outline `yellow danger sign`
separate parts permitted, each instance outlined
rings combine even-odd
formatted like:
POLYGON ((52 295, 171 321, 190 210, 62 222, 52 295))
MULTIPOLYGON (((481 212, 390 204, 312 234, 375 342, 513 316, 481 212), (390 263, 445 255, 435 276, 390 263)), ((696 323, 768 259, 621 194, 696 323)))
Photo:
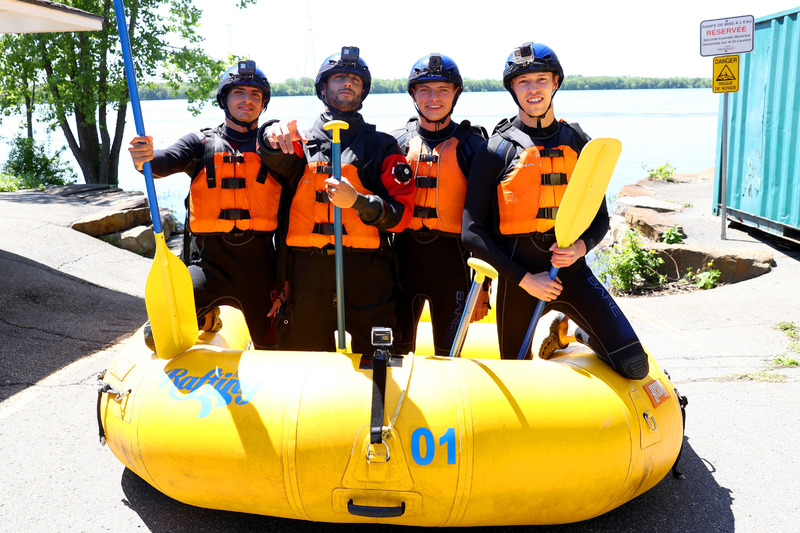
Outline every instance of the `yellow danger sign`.
POLYGON ((722 56, 714 57, 713 62, 712 88, 714 93, 738 92, 739 88, 739 55, 731 55, 729 56, 722 56))

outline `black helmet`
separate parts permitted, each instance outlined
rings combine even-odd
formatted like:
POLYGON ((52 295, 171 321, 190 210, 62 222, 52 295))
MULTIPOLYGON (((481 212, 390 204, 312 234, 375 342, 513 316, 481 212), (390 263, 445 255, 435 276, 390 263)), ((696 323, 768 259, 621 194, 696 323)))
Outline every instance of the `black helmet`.
POLYGON ((558 76, 559 87, 563 84, 564 76, 563 70, 559 61, 554 51, 546 45, 540 43, 528 42, 514 49, 506 61, 503 76, 503 82, 506 89, 513 94, 511 87, 511 81, 515 78, 525 73, 534 72, 552 72, 558 76))
POLYGON ((463 89, 463 81, 457 65, 450 57, 436 53, 432 53, 421 58, 414 64, 408 78, 407 89, 410 95, 413 97, 413 88, 416 84, 437 81, 452 83, 455 85, 457 94, 463 89))
POLYGON ((237 64, 228 68, 221 76, 216 97, 219 107, 227 112, 227 94, 234 86, 251 86, 261 89, 263 94, 263 104, 262 113, 266 108, 271 96, 271 90, 270 85, 266 76, 261 69, 256 67, 255 61, 249 60, 241 60, 237 64))
POLYGON ((360 51, 358 47, 350 46, 345 46, 341 48, 341 53, 337 53, 330 56, 325 60, 320 68, 315 81, 315 86, 317 97, 324 102, 324 99, 322 95, 323 85, 332 74, 343 73, 354 74, 360 78, 363 84, 361 97, 363 101, 367 96, 370 90, 371 84, 371 75, 368 67, 365 61, 359 55, 360 51))

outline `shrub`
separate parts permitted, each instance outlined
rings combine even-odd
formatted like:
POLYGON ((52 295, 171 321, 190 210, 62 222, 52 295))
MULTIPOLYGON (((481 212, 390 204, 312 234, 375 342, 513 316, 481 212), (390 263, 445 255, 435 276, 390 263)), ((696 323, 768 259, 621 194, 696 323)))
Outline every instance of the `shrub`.
POLYGON ((664 284, 667 278, 656 271, 665 261, 653 250, 648 250, 642 246, 640 240, 642 236, 640 232, 629 229, 624 237, 621 245, 614 245, 610 249, 602 250, 597 253, 597 262, 601 281, 609 286, 613 293, 628 293, 645 287, 649 284, 664 284))
POLYGON ((719 270, 710 268, 713 263, 708 263, 709 270, 699 271, 695 273, 691 269, 687 269, 687 272, 684 278, 687 282, 703 290, 707 290, 715 287, 721 275, 719 270))
POLYGON ((684 236, 679 226, 677 224, 662 234, 661 241, 667 244, 679 244, 683 242, 684 236))
POLYGON ((16 190, 27 188, 42 188, 47 185, 64 185, 70 183, 74 183, 77 177, 66 162, 60 158, 64 148, 57 151, 51 156, 47 154, 45 147, 22 135, 18 135, 12 141, 12 146, 8 158, 1 170, 12 178, 8 181, 16 179, 16 190))
POLYGON ((656 168, 647 169, 645 164, 642 164, 642 168, 645 169, 648 174, 647 178, 650 179, 666 181, 671 182, 674 174, 675 168, 671 166, 667 161, 664 164, 656 168))

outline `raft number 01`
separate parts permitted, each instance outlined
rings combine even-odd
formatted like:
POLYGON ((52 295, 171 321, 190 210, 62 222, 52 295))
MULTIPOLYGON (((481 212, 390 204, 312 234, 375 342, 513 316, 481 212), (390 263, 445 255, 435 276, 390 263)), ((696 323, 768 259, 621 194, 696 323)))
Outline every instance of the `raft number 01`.
MULTIPOLYGON (((431 430, 427 428, 418 428, 412 433, 411 444, 411 450, 414 461, 421 466, 426 466, 433 462, 436 450, 434 445, 435 439, 431 430), (424 447, 424 455, 420 449, 424 447)), ((451 426, 438 440, 439 447, 445 447, 447 454, 447 464, 456 464, 456 446, 455 429, 451 426)))

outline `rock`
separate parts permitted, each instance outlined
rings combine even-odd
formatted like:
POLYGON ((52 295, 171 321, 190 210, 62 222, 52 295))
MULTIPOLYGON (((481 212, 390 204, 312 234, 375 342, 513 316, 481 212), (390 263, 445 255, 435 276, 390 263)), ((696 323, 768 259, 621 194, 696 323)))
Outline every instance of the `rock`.
POLYGON ((71 228, 82 232, 92 236, 108 235, 122 231, 129 228, 149 223, 151 220, 149 207, 139 207, 131 209, 113 210, 105 211, 85 217, 73 223, 71 228))
POLYGON ((656 251, 664 259, 664 263, 660 269, 660 273, 671 279, 677 279, 685 276, 688 269, 695 273, 715 269, 720 271, 720 277, 717 283, 735 283, 756 277, 766 273, 776 264, 772 254, 760 251, 739 249, 734 250, 711 247, 691 246, 676 244, 672 245, 656 242, 645 242, 648 248, 656 251))
POLYGON ((625 196, 623 197, 618 197, 614 206, 614 214, 620 215, 624 215, 627 210, 632 207, 637 207, 651 209, 660 212, 678 212, 684 209, 680 204, 664 201, 653 197, 645 196, 625 196))
POLYGON ((154 232, 152 226, 139 226, 120 232, 120 247, 127 250, 134 252, 141 255, 146 255, 154 251, 155 247, 155 241, 154 232))
POLYGON ((650 197, 654 197, 656 193, 653 189, 643 186, 638 183, 636 184, 623 186, 618 194, 617 198, 630 197, 639 197, 643 196, 650 197))
POLYGON ((645 236, 654 241, 660 242, 664 233, 677 225, 682 238, 687 236, 674 220, 668 216, 655 210, 636 207, 629 207, 625 212, 625 220, 629 227, 634 228, 638 228, 645 236))

